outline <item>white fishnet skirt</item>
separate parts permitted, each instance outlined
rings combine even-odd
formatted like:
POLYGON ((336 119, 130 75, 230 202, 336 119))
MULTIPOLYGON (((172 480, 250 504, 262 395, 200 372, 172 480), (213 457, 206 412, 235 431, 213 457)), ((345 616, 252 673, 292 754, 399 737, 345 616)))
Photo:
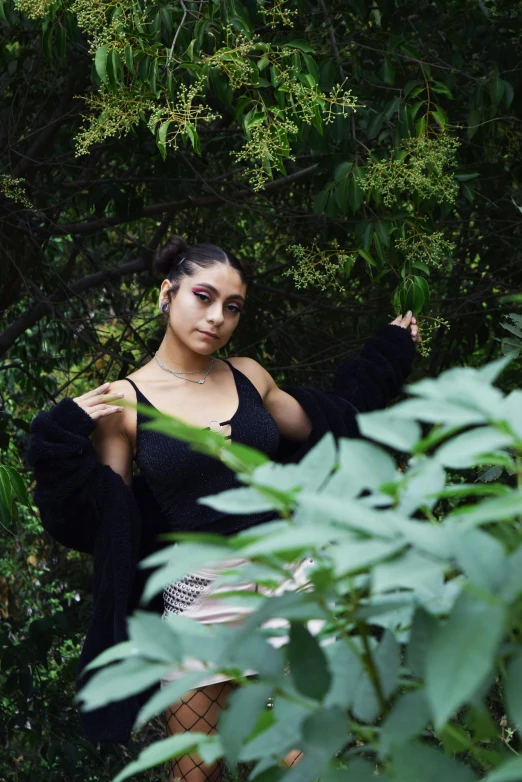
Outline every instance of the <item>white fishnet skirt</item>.
MULTIPOLYGON (((222 561, 216 566, 203 569, 194 572, 185 578, 166 587, 163 593, 164 603, 163 620, 172 614, 188 617, 206 625, 221 624, 235 625, 240 623, 255 609, 240 600, 235 606, 231 600, 220 598, 220 594, 229 591, 231 587, 235 590, 277 595, 298 589, 306 589, 308 582, 307 573, 313 563, 310 559, 303 560, 292 568, 290 577, 275 590, 271 590, 246 582, 213 587, 214 582, 224 571, 243 567, 249 560, 235 558, 222 561)), ((230 677, 223 673, 208 674, 208 666, 199 660, 190 658, 183 661, 183 665, 169 672, 161 681, 162 687, 178 679, 187 672, 202 671, 202 679, 197 687, 201 687, 230 680, 230 677)), ((289 626, 285 619, 272 619, 262 626, 278 628, 289 626)), ((287 636, 279 635, 268 639, 275 648, 287 642, 287 636)), ((313 620, 308 623, 310 631, 315 634, 323 624, 323 620, 313 620)), ((245 671, 244 675, 254 675, 256 671, 245 671)))

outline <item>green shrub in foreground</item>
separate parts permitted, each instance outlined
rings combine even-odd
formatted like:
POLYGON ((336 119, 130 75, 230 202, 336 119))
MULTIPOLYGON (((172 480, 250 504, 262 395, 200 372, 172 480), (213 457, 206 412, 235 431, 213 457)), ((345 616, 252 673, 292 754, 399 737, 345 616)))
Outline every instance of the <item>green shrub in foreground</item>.
MULTIPOLYGON (((243 685, 234 692, 216 735, 183 734, 152 744, 114 779, 118 782, 168 759, 194 749, 208 762, 223 755, 233 770, 239 762, 254 762, 248 779, 310 782, 382 778, 402 782, 466 782, 485 777, 488 782, 513 782, 522 778, 522 758, 513 749, 513 730, 522 723, 522 492, 522 390, 505 395, 492 385, 508 358, 479 369, 457 368, 409 387, 411 398, 385 411, 360 415, 359 426, 368 440, 341 440, 337 445, 329 434, 297 465, 279 465, 240 445, 224 446, 220 436, 194 430, 158 414, 150 426, 191 441, 196 448, 222 458, 237 471, 246 486, 202 499, 203 503, 231 513, 277 508, 283 518, 228 538, 183 534, 183 555, 172 545, 142 563, 158 566, 146 584, 143 603, 169 583, 204 565, 238 554, 251 562, 244 570, 225 575, 232 601, 254 600, 254 611, 241 627, 209 629, 179 615, 167 621, 142 609, 129 618, 130 640, 102 653, 89 667, 101 667, 80 693, 82 708, 91 709, 148 687, 188 656, 199 658, 212 670, 226 670, 243 685), (234 584, 246 578, 272 589, 289 578, 289 566, 306 557, 313 558, 309 587, 273 596, 234 594, 234 584), (511 484, 465 482, 479 464, 500 464, 512 477, 511 484), (283 631, 264 626, 274 617, 288 620, 288 642, 276 650, 267 638, 283 631), (291 769, 280 769, 279 760, 294 747, 304 750, 304 759, 291 769), (383 445, 402 453, 400 467, 383 445), (257 670, 257 678, 244 680, 242 670, 257 670)), ((197 684, 198 675, 191 673, 158 692, 143 706, 135 727, 140 727, 197 684)))

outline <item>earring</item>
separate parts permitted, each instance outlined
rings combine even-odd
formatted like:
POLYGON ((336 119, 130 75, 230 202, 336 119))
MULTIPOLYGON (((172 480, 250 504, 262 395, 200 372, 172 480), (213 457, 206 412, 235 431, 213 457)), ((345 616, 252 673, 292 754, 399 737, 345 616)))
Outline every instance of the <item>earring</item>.
POLYGON ((169 306, 167 302, 165 301, 163 301, 160 306, 160 310, 164 313, 168 312, 169 310, 169 306))

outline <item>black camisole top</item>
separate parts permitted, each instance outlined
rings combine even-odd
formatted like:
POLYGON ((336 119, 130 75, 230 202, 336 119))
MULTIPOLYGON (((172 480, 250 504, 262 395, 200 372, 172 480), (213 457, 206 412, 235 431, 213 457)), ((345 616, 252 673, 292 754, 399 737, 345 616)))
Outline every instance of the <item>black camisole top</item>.
MULTIPOLYGON (((276 518, 278 514, 273 511, 247 514, 227 514, 197 503, 199 498, 244 485, 236 478, 233 471, 220 461, 191 449, 189 444, 158 432, 144 429, 141 425, 152 418, 137 412, 137 445, 135 461, 141 473, 149 485, 160 507, 167 524, 165 531, 190 531, 196 529, 227 534, 276 518)), ((273 459, 278 449, 280 438, 278 428, 273 418, 263 405, 261 396, 247 376, 226 361, 234 376, 239 402, 238 407, 232 418, 219 425, 231 424, 230 440, 258 449, 273 459)), ((125 378, 134 387, 138 403, 154 407, 130 378, 125 378)))

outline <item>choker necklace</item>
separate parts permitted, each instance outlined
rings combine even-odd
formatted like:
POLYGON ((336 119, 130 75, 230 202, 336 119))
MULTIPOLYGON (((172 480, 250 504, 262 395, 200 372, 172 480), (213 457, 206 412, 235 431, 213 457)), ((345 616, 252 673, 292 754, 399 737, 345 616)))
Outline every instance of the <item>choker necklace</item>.
POLYGON ((204 370, 198 370, 190 372, 176 372, 164 366, 159 359, 156 352, 154 355, 157 362, 162 369, 172 374, 180 379, 187 380, 185 381, 199 384, 203 384, 210 371, 212 367, 214 362, 214 358, 212 358, 203 378, 199 380, 191 380, 188 378, 181 376, 187 374, 196 374, 206 371, 204 370))

